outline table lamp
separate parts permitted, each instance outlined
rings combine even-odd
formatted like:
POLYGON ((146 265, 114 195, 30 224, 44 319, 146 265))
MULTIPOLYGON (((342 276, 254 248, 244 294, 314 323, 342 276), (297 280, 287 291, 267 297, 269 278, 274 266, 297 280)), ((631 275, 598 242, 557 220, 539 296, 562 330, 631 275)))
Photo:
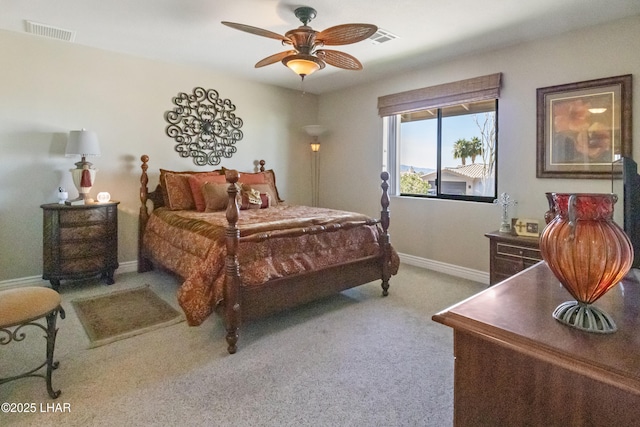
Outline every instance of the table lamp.
POLYGON ((76 200, 67 201, 67 204, 83 204, 87 201, 89 192, 95 181, 96 170, 91 163, 86 161, 86 157, 91 156, 98 156, 101 154, 97 136, 95 132, 82 129, 82 130, 70 132, 65 152, 65 156, 69 157, 76 156, 81 156, 81 160, 75 163, 76 168, 70 170, 75 185, 78 190, 79 196, 76 200))

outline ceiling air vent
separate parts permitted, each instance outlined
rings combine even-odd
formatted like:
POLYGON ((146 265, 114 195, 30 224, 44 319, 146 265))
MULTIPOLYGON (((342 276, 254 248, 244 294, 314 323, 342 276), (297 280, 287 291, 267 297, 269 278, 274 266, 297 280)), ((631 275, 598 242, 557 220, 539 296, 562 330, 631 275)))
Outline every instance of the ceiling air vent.
POLYGON ((59 40, 73 42, 75 39, 76 31, 69 30, 44 24, 38 23, 31 21, 26 21, 26 31, 29 33, 59 40))
POLYGON ((379 28, 378 31, 368 38, 372 41, 373 44, 381 44, 395 39, 399 37, 385 30, 379 28))

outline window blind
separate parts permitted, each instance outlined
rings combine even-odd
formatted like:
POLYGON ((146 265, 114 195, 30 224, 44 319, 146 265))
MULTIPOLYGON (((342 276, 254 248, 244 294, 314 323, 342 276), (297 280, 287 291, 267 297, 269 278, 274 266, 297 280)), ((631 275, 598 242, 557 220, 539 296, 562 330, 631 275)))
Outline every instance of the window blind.
POLYGON ((378 97, 378 110, 380 116, 387 116, 415 111, 442 107, 476 101, 499 98, 501 78, 501 73, 487 75, 459 81, 378 97))

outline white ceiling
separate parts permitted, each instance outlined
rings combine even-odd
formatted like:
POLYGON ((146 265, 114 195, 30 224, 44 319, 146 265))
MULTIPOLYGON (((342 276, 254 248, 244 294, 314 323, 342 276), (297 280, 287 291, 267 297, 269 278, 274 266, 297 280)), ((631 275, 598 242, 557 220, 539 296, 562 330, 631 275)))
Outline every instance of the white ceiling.
POLYGON ((257 69, 253 65, 264 57, 286 50, 279 41, 235 30, 222 25, 220 21, 231 21, 258 27, 281 34, 301 25, 292 12, 297 6, 312 6, 319 14, 309 25, 319 31, 335 25, 347 23, 370 23, 397 35, 398 39, 377 46, 367 40, 356 44, 334 47, 357 57, 365 68, 361 71, 346 71, 329 66, 308 77, 303 85, 305 91, 317 94, 380 78, 391 73, 474 51, 488 50, 629 16, 640 14, 640 0, 306 0, 302 3, 290 0, 0 0, 0 29, 25 33, 27 20, 76 31, 75 43, 148 58, 206 67, 256 81, 301 90, 300 79, 280 63, 257 69))

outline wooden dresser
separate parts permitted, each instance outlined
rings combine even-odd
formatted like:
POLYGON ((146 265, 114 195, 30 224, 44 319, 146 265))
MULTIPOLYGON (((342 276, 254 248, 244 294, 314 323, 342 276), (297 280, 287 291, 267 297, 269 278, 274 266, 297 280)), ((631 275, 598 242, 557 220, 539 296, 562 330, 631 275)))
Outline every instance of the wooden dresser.
POLYGON ((640 419, 640 284, 634 272, 594 303, 612 316, 619 330, 612 334, 587 333, 562 324, 552 317, 553 310, 562 302, 571 300, 569 293, 563 288, 544 262, 433 316, 433 320, 454 328, 454 425, 462 426, 637 426, 640 419))
POLYGON ((94 276, 99 274, 107 284, 114 284, 114 271, 118 268, 117 241, 118 228, 117 215, 118 202, 113 202, 71 206, 56 204, 47 204, 40 206, 43 210, 43 279, 50 281, 53 289, 59 290, 60 280, 67 279, 79 279, 94 276))
POLYGON ((490 239, 490 285, 495 284, 537 263, 542 260, 541 254, 539 248, 539 239, 536 237, 526 237, 495 231, 484 235, 490 239))

